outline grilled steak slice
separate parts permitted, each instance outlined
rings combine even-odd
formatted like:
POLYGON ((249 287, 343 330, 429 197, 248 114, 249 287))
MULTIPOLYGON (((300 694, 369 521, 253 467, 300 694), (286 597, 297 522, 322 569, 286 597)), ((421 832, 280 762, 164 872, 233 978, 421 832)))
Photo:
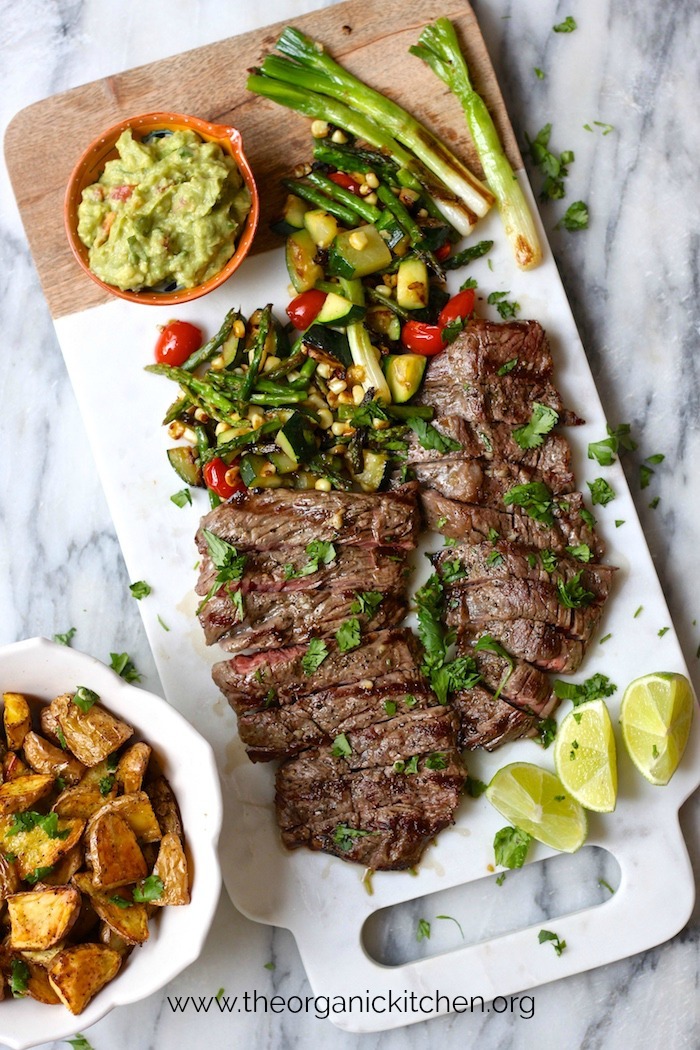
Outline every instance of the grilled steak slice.
POLYGON ((264 707, 270 691, 281 704, 300 695, 347 684, 370 682, 392 672, 414 672, 421 660, 418 641, 409 629, 397 628, 366 635, 361 646, 342 654, 333 640, 328 642, 328 656, 313 673, 306 675, 302 663, 308 646, 298 646, 247 656, 240 656, 214 664, 212 672, 214 681, 237 713, 264 707))
POLYGON ((482 678, 481 684, 494 694, 500 690, 499 696, 513 706, 538 719, 546 718, 555 710, 559 702, 547 676, 527 662, 516 658, 507 659, 493 652, 475 650, 460 639, 458 646, 460 655, 471 656, 475 661, 482 678))
POLYGON ((253 761, 263 761, 290 756, 311 746, 332 741, 337 735, 359 730, 386 721, 397 713, 436 705, 436 699, 423 680, 412 673, 387 674, 364 689, 356 683, 301 696, 295 702, 240 714, 238 721, 239 735, 253 761))
POLYGON ((282 647, 308 641, 313 637, 332 637, 349 618, 357 618, 361 628, 366 630, 371 622, 372 629, 379 630, 399 624, 407 613, 407 600, 400 596, 386 596, 378 607, 370 613, 355 613, 357 597, 355 593, 319 590, 276 594, 253 592, 244 598, 244 620, 237 622, 237 612, 229 597, 211 599, 200 615, 207 645, 216 641, 228 652, 237 653, 252 649, 259 651, 282 647))
POLYGON ((573 674, 581 664, 585 651, 584 642, 549 624, 521 618, 507 620, 486 620, 474 625, 468 624, 460 626, 460 635, 465 641, 474 642, 485 634, 489 635, 512 655, 528 662, 544 671, 561 674, 573 674))
MULTIPOLYGON (((321 563, 316 572, 299 575, 309 564, 311 558, 304 547, 288 547, 257 552, 249 552, 246 557, 241 588, 245 594, 250 591, 267 592, 310 590, 320 588, 349 591, 377 590, 383 593, 396 593, 404 586, 406 569, 402 558, 391 549, 354 547, 338 545, 334 559, 327 565, 321 563)), ((199 578, 196 588, 198 594, 206 596, 215 583, 217 571, 208 555, 204 555, 201 561, 199 578)))
POLYGON ((514 425, 523 425, 530 421, 533 404, 537 402, 555 410, 562 424, 575 425, 583 422, 577 415, 564 407, 560 394, 548 379, 540 378, 523 379, 508 375, 501 377, 489 377, 465 386, 459 386, 454 383, 430 386, 426 383, 419 397, 420 402, 432 406, 441 415, 457 411, 472 423, 503 422, 514 425))
POLYGON ((269 489, 256 492, 238 493, 203 518, 196 537, 197 546, 203 554, 209 553, 203 531, 209 530, 241 551, 255 550, 260 551, 290 546, 304 547, 314 539, 355 546, 411 548, 415 545, 418 523, 417 502, 417 484, 410 483, 388 492, 367 494, 333 491, 328 493, 312 490, 269 489))
POLYGON ((616 568, 608 565, 582 562, 565 553, 554 554, 550 551, 539 551, 502 540, 494 543, 464 544, 439 550, 431 559, 439 574, 449 583, 458 578, 460 583, 473 584, 488 580, 526 579, 547 584, 562 582, 568 585, 578 577, 581 586, 594 595, 597 600, 604 600, 609 592, 616 568))
POLYGON ((576 484, 572 473, 538 473, 520 465, 505 463, 488 465, 487 461, 443 457, 441 461, 413 465, 412 469, 417 479, 422 485, 436 490, 447 497, 461 502, 478 504, 487 507, 504 508, 503 499, 505 493, 515 485, 543 481, 554 495, 572 492, 576 484))
POLYGON ((453 822, 465 779, 465 770, 458 752, 452 749, 444 753, 444 769, 426 768, 425 757, 419 761, 416 773, 399 773, 386 766, 350 771, 344 758, 333 758, 327 748, 306 751, 282 764, 277 775, 276 807, 283 842, 289 849, 302 846, 331 853, 343 859, 363 864, 375 870, 405 869, 417 864, 426 846, 437 833, 453 822))
POLYGON ((539 719, 516 708, 506 701, 496 697, 480 684, 472 688, 455 693, 450 700, 460 720, 460 729, 458 735, 458 743, 461 748, 473 749, 482 748, 491 751, 510 741, 535 735, 539 719))
POLYGON ((494 531, 503 540, 521 543, 539 550, 548 549, 561 552, 565 547, 588 544, 597 562, 604 554, 604 545, 593 529, 580 517, 584 499, 579 492, 566 496, 566 510, 558 504, 553 505, 554 523, 550 526, 517 510, 512 513, 458 502, 446 498, 434 490, 428 489, 421 492, 421 500, 425 516, 429 527, 451 538, 470 544, 477 544, 487 539, 494 531))
POLYGON ((508 374, 521 378, 531 376, 550 377, 553 370, 553 361, 545 332, 538 322, 529 320, 504 323, 481 319, 473 319, 459 336, 438 355, 430 360, 424 387, 449 383, 463 386, 489 376, 497 376, 504 366, 509 366, 508 374))
MULTIPOLYGON (((542 444, 539 448, 523 449, 513 437, 513 428, 507 424, 498 422, 477 424, 471 423, 458 416, 451 415, 433 420, 432 425, 441 433, 459 444, 461 449, 449 453, 449 458, 481 459, 520 464, 538 473, 569 473, 571 453, 568 443, 562 435, 554 432, 544 436, 542 444)), ((411 431, 405 437, 408 444, 407 463, 412 464, 439 461, 446 457, 443 452, 433 449, 425 449, 420 443, 416 434, 411 431)))
POLYGON ((448 626, 459 631, 464 627, 492 620, 528 619, 551 625, 586 643, 590 640, 602 616, 603 605, 599 603, 577 608, 570 608, 560 603, 557 588, 551 584, 512 578, 504 580, 487 580, 469 585, 456 584, 450 588, 446 606, 445 620, 448 626))

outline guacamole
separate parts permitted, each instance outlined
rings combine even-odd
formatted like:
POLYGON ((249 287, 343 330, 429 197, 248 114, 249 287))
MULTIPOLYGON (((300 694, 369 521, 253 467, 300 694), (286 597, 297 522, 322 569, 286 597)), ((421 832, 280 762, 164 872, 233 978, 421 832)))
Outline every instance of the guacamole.
POLYGON ((250 194, 235 162, 217 143, 203 142, 192 130, 178 131, 144 141, 137 141, 128 127, 115 143, 120 157, 107 163, 99 181, 84 189, 78 211, 78 234, 89 250, 89 267, 101 280, 124 291, 172 286, 190 289, 218 273, 234 253, 236 238, 251 207, 250 194))

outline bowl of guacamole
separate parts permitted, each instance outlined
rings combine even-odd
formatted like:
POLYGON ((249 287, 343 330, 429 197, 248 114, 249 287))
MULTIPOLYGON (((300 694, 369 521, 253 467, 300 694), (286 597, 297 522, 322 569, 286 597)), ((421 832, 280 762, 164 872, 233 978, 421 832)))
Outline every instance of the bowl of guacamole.
POLYGON ((257 225, 259 206, 254 177, 243 151, 240 133, 236 129, 181 115, 158 113, 128 119, 104 132, 88 147, 76 166, 68 186, 65 208, 66 227, 73 254, 90 277, 111 293, 133 301, 166 305, 194 299, 223 283, 240 264, 250 248, 257 225))

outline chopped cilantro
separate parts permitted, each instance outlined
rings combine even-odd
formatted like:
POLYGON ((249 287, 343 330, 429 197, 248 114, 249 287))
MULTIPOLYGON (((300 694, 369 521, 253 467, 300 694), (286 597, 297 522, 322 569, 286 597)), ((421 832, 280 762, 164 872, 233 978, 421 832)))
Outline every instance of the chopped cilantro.
POLYGON ((555 719, 550 717, 539 720, 538 727, 538 733, 540 742, 545 750, 549 747, 555 738, 557 730, 557 723, 555 719))
POLYGON ((142 675, 137 671, 131 658, 127 653, 110 653, 110 666, 117 674, 128 682, 136 682, 141 681, 142 675))
POLYGON ((540 559, 543 570, 550 574, 556 570, 558 563, 558 557, 552 550, 546 549, 540 550, 540 559))
MULTIPOLYGON (((500 377, 509 374, 518 364, 519 360, 517 356, 510 359, 497 369, 497 374, 500 377)), ((487 450, 491 451, 491 447, 487 450)))
POLYGON ((151 874, 134 887, 132 895, 135 902, 140 903, 144 903, 160 899, 163 893, 164 888, 164 884, 161 878, 155 874, 151 874))
POLYGON ((557 956, 560 956, 566 947, 566 941, 560 939, 556 933, 541 928, 538 935, 538 940, 540 944, 547 942, 552 942, 557 956))
POLYGON ((567 553, 577 560, 586 563, 590 562, 594 556, 588 544, 582 543, 575 546, 568 546, 565 548, 567 553))
POLYGON ((422 918, 418 922, 416 934, 416 938, 419 942, 430 938, 431 934, 431 927, 429 922, 422 918))
POLYGON ((345 734, 340 734, 335 737, 331 750, 332 757, 346 757, 352 754, 352 748, 345 734))
POLYGON ((20 813, 12 814, 12 823, 4 835, 8 838, 17 834, 30 831, 37 827, 41 828, 49 838, 61 840, 67 838, 70 833, 70 828, 59 830, 58 825, 58 814, 53 811, 45 815, 35 811, 27 811, 20 813))
POLYGON ((54 634, 53 639, 56 642, 65 646, 70 646, 72 640, 78 629, 72 626, 67 632, 60 634, 54 634))
POLYGON ((355 599, 352 603, 350 607, 351 612, 355 614, 365 614, 370 619, 374 616, 377 609, 383 600, 384 596, 380 591, 365 591, 356 593, 355 599))
POLYGON ((554 32, 559 33, 570 33, 577 29, 577 24, 575 20, 572 16, 567 16, 562 22, 557 24, 552 27, 554 32))
POLYGON ((541 80, 545 78, 545 73, 541 68, 535 67, 534 66, 534 71, 537 78, 541 80))
POLYGON ((149 584, 144 581, 137 581, 129 585, 129 589, 133 597, 138 600, 148 596, 151 593, 152 589, 149 584))
POLYGON ((447 915, 437 915, 436 918, 440 920, 444 920, 454 922, 458 928, 463 940, 464 938, 464 933, 461 924, 454 917, 447 915))
POLYGON ((600 505, 605 506, 615 498, 615 491, 605 479, 601 478, 597 478, 592 482, 587 482, 589 488, 591 493, 591 500, 594 505, 600 505))
POLYGON ((132 907, 134 902, 126 899, 118 894, 116 894, 109 897, 109 902, 118 907, 122 909, 126 909, 132 907))
POLYGON ((557 590, 560 603, 566 607, 572 609, 580 608, 589 605, 594 599, 595 595, 584 588, 580 581, 583 571, 582 569, 566 582, 562 579, 557 580, 557 590))
POLYGON ((304 674, 308 676, 314 673, 323 662, 328 655, 328 650, 325 640, 318 638, 312 638, 309 643, 306 653, 301 661, 304 674))
POLYGON ((617 687, 606 675, 598 673, 581 683, 576 684, 557 679, 553 684, 554 692, 559 699, 568 699, 576 706, 587 701, 609 697, 616 691, 617 687))
POLYGON ((356 648, 361 644, 361 632, 360 623, 357 617, 352 617, 344 622, 335 634, 335 638, 340 652, 346 652, 356 648))
POLYGON ((601 638, 599 644, 603 644, 607 642, 612 636, 612 633, 607 634, 601 638))
POLYGON ((515 485, 504 494, 503 501, 506 506, 516 505, 522 507, 529 516, 548 525, 552 525, 554 520, 552 509, 553 505, 553 498, 550 489, 541 481, 515 485))
POLYGON ((507 290, 499 292, 493 292, 488 295, 487 302, 491 305, 495 305, 500 317, 505 320, 516 317, 520 309, 519 303, 507 300, 506 296, 510 294, 507 290))
POLYGON ((337 559, 337 553, 333 544, 327 541, 313 540, 306 546, 306 553, 309 559, 305 565, 299 570, 294 570, 291 565, 284 565, 284 575, 285 579, 304 577, 316 573, 322 565, 328 565, 337 559))
MULTIPOLYGON (((203 533, 212 563, 217 570, 217 574, 210 590, 197 609, 197 616, 212 596, 224 585, 230 594, 234 591, 233 584, 239 582, 243 576, 246 560, 245 555, 241 555, 234 546, 209 530, 204 529, 203 533)), ((159 618, 159 622, 165 629, 165 625, 159 618)))
POLYGON ((25 876, 25 881, 33 885, 34 884, 53 871, 53 865, 47 866, 39 866, 30 873, 25 876))
POLYGON ((26 994, 30 975, 29 969, 26 963, 20 959, 12 959, 9 984, 13 997, 18 998, 22 997, 26 994))
POLYGON ((95 692, 84 686, 79 686, 72 698, 73 703, 84 713, 87 713, 100 699, 99 695, 95 692))
POLYGON ((466 794, 473 798, 478 798, 486 791, 488 786, 485 782, 467 775, 464 790, 466 794))
POLYGON ((99 786, 100 795, 105 796, 109 794, 115 782, 115 777, 112 772, 99 780, 98 788, 99 786))
POLYGON ((462 447, 460 443, 442 433, 430 423, 417 416, 411 416, 406 421, 407 425, 412 429, 417 436, 419 442, 424 449, 444 453, 460 451, 462 447))
POLYGON ((187 486, 170 496, 170 501, 172 502, 181 509, 188 505, 192 505, 192 498, 190 490, 187 486))
POLYGON ((574 155, 572 151, 566 151, 558 156, 549 149, 552 127, 549 122, 541 128, 534 140, 527 139, 531 157, 534 163, 543 171, 545 177, 540 196, 544 199, 560 199, 565 195, 564 180, 568 174, 568 165, 574 161, 574 155))
POLYGON ((639 468, 640 486, 641 490, 647 488, 650 483, 652 477, 655 472, 652 467, 646 464, 641 464, 639 468))
POLYGON ((529 423, 515 428, 512 433, 515 441, 522 449, 530 449, 540 447, 546 435, 552 430, 557 423, 559 418, 558 413, 553 409, 536 401, 533 406, 529 423))
POLYGON ((512 869, 523 867, 532 839, 530 835, 516 827, 507 826, 497 831, 493 842, 496 865, 512 869))
POLYGON ((83 1034, 78 1033, 73 1038, 66 1040, 73 1048, 73 1050, 93 1050, 92 1046, 83 1034))
POLYGON ((662 628, 657 632, 659 637, 662 637, 671 629, 667 626, 662 628))
POLYGON ((385 712, 391 719, 396 713, 397 707, 395 702, 390 700, 385 700, 384 705, 385 712))
POLYGON ((589 228, 589 212, 588 207, 584 201, 576 201, 570 205, 557 226, 563 226, 566 230, 573 231, 589 228))
MULTIPOLYGON (((157 616, 157 621, 163 630, 169 633, 170 629, 169 626, 165 623, 160 615, 157 616)), ((201 603, 200 606, 201 609, 201 603)))
POLYGON ((335 845, 345 852, 351 850, 354 844, 356 839, 369 835, 371 832, 364 830, 351 828, 345 824, 338 824, 335 828, 332 834, 332 839, 335 845))
POLYGON ((440 573, 443 583, 448 584, 452 584, 464 578, 468 575, 467 571, 457 557, 453 560, 447 560, 442 564, 440 573))
POLYGON ((432 770, 442 770, 447 768, 447 759, 444 753, 438 752, 434 752, 425 758, 425 767, 432 770))
POLYGON ((615 522, 615 527, 618 528, 626 523, 624 519, 616 519, 615 522))

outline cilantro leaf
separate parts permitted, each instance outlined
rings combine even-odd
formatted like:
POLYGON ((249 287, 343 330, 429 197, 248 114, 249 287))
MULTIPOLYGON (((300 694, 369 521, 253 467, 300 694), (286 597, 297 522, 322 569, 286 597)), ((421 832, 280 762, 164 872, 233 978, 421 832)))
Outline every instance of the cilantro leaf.
POLYGON ((557 580, 557 590, 560 603, 569 609, 574 609, 589 605, 594 599, 595 595, 591 592, 585 589, 580 582, 583 570, 579 570, 570 580, 566 582, 562 579, 557 580))
POLYGON ((539 720, 538 727, 538 733, 540 742, 545 750, 548 748, 554 740, 557 732, 557 723, 555 719, 550 717, 539 720))
POLYGON ((558 412, 542 403, 534 402, 529 423, 518 427, 513 430, 513 438, 522 449, 530 449, 540 447, 544 441, 544 436, 550 433, 559 420, 558 412))
POLYGON ((488 784, 467 774, 467 778, 465 784, 465 793, 474 799, 478 798, 488 789, 488 784))
POLYGON ((335 634, 335 638, 340 652, 346 652, 356 648, 361 644, 361 632, 360 623, 357 617, 352 617, 344 622, 335 634))
POLYGON ((524 863, 532 840, 531 836, 516 827, 507 826, 496 832, 493 845, 496 865, 512 869, 522 867, 524 863))
POLYGON ((67 632, 60 634, 54 634, 53 639, 56 642, 65 646, 70 646, 72 640, 78 629, 72 626, 67 632))
POLYGON ((375 615, 376 611, 383 600, 384 596, 380 591, 365 591, 363 592, 357 592, 355 598, 350 607, 351 612, 355 614, 364 614, 370 619, 375 615))
POLYGON ((430 938, 431 932, 431 927, 429 922, 421 917, 418 922, 416 934, 416 938, 419 942, 430 938))
POLYGON ((567 16, 562 22, 553 26, 553 31, 557 33, 568 33, 572 32, 577 28, 577 24, 575 20, 572 16, 567 16))
POLYGON ((447 759, 445 754, 441 752, 434 752, 427 756, 425 760, 425 768, 438 771, 447 768, 447 759))
POLYGON ((284 569, 285 579, 299 578, 314 574, 323 565, 330 565, 337 557, 337 553, 333 544, 327 541, 313 540, 306 546, 306 553, 309 559, 307 563, 299 570, 294 570, 291 565, 286 565, 284 569))
POLYGON ((47 866, 39 866, 25 876, 25 881, 33 885, 34 884, 53 871, 53 865, 47 866))
POLYGON ((468 573, 458 558, 451 560, 447 560, 442 563, 440 572, 441 578, 444 584, 452 584, 467 577, 468 573))
POLYGON ((134 901, 138 903, 144 903, 160 899, 163 893, 164 888, 164 884, 161 878, 155 874, 151 874, 134 887, 132 895, 134 901))
POLYGON ((92 1046, 83 1034, 77 1032, 76 1036, 70 1039, 66 1040, 73 1048, 73 1050, 93 1050, 92 1046))
POLYGON ((571 204, 558 224, 567 230, 572 231, 589 228, 589 212, 588 207, 584 201, 578 201, 571 204))
POLYGON ((487 302, 491 305, 495 305, 500 317, 503 319, 515 318, 520 310, 520 306, 517 302, 509 301, 505 297, 510 294, 508 291, 491 292, 487 298, 487 302))
POLYGON ((328 655, 328 650, 326 642, 322 639, 318 638, 312 638, 309 643, 306 653, 301 661, 304 674, 308 676, 314 673, 323 662, 328 655))
POLYGON ((30 975, 29 969, 26 963, 20 959, 13 959, 11 962, 11 971, 9 983, 13 997, 18 998, 22 997, 26 994, 30 975))
POLYGON ((246 560, 246 556, 238 553, 237 549, 231 544, 209 530, 204 529, 203 533, 212 562, 218 571, 213 584, 208 593, 198 607, 197 616, 214 594, 223 586, 227 586, 230 595, 235 590, 231 585, 240 581, 243 577, 246 560))
POLYGON ((547 942, 553 942, 553 946, 557 956, 560 956, 566 947, 566 940, 560 940, 557 934, 549 930, 541 929, 538 935, 538 940, 540 944, 547 942))
POLYGON ((110 653, 110 666, 117 674, 128 682, 136 682, 141 681, 142 676, 136 669, 131 658, 128 653, 110 653))
POLYGON ((515 665, 515 661, 503 646, 499 643, 489 634, 484 634, 474 643, 473 647, 476 652, 485 651, 493 653, 506 661, 508 665, 508 669, 504 677, 502 676, 497 689, 494 695, 494 701, 499 699, 502 691, 512 675, 515 665))
POLYGON ((340 849, 346 852, 352 849, 356 839, 372 834, 373 833, 366 830, 352 828, 345 824, 338 824, 335 828, 332 834, 332 840, 340 849))
POLYGON ((331 750, 331 755, 334 757, 346 757, 352 754, 352 748, 345 734, 340 734, 335 737, 331 750))
POLYGON ((137 581, 129 585, 129 589, 133 597, 138 600, 148 596, 151 593, 152 589, 149 584, 144 581, 137 581))
POLYGON ((575 546, 568 546, 565 548, 568 554, 569 554, 574 558, 585 563, 592 561, 593 553, 588 544, 582 543, 575 546))
POLYGON ((419 442, 424 449, 437 451, 441 453, 460 451, 462 447, 459 442, 443 434, 430 423, 417 416, 411 416, 406 421, 407 425, 412 429, 417 436, 419 442))
POLYGON ((576 706, 587 701, 609 697, 616 691, 617 687, 605 674, 597 673, 582 683, 577 684, 556 679, 553 684, 554 692, 559 699, 568 699, 576 706))
POLYGON ((516 505, 522 507, 529 516, 548 525, 553 525, 554 517, 552 509, 554 502, 551 490, 541 481, 515 485, 504 494, 503 501, 506 506, 516 505))
POLYGON ((187 486, 170 496, 170 501, 174 503, 178 507, 182 509, 187 505, 192 505, 192 498, 190 490, 187 486))
POLYGON ((615 491, 605 479, 601 478, 597 478, 592 482, 586 482, 591 492, 591 501, 594 505, 598 504, 604 506, 611 502, 615 497, 615 491))
MULTIPOLYGON (((509 374, 518 365, 519 359, 517 356, 510 359, 497 369, 497 375, 500 377, 509 374)), ((493 450, 489 439, 488 444, 489 446, 487 450, 489 451, 493 450)), ((481 434, 482 440, 485 435, 481 434)))
POLYGON ((84 686, 79 686, 72 698, 72 702, 85 714, 100 700, 100 696, 95 692, 84 686))

